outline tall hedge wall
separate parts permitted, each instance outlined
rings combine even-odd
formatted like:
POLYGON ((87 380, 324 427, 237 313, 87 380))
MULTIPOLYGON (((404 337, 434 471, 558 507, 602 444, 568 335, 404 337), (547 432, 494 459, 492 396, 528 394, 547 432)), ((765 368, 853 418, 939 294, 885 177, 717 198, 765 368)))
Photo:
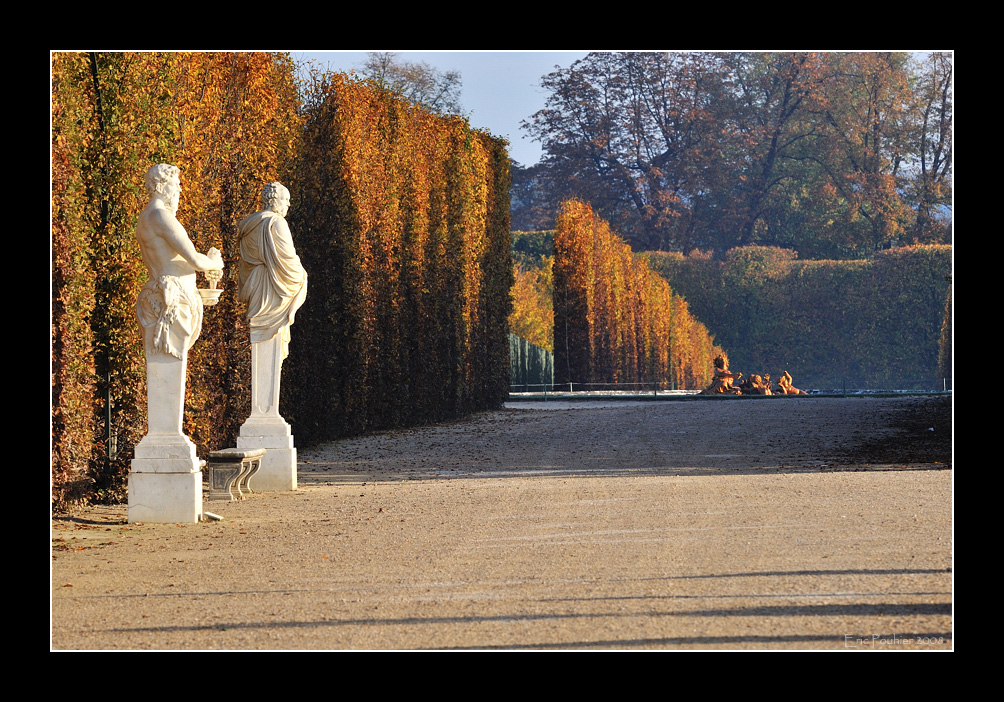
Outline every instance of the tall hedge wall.
POLYGON ((585 202, 572 200, 564 202, 558 215, 554 237, 553 287, 554 291, 554 374, 556 383, 625 384, 635 383, 654 384, 669 388, 698 389, 709 384, 714 356, 720 351, 705 327, 691 316, 687 304, 658 274, 651 270, 645 258, 635 254, 585 202))
POLYGON ((949 364, 938 362, 951 354, 947 304, 952 266, 950 245, 900 247, 877 253, 872 259, 857 261, 797 261, 793 251, 769 247, 742 247, 729 251, 722 262, 698 254, 687 257, 672 253, 647 253, 650 262, 688 302, 695 316, 714 331, 717 340, 729 351, 732 369, 746 373, 779 373, 789 369, 799 387, 833 388, 835 382, 888 387, 941 387, 949 364))
POLYGON ((362 431, 453 418, 475 410, 500 407, 508 393, 509 373, 507 322, 513 277, 509 225, 509 170, 505 142, 473 129, 459 117, 438 117, 343 75, 315 76, 307 104, 302 158, 293 184, 293 205, 288 217, 299 254, 309 277, 307 298, 292 329, 291 353, 284 366, 282 410, 302 445, 362 431))
POLYGON ((219 247, 225 262, 224 294, 217 306, 207 309, 201 338, 190 352, 184 429, 204 452, 232 444, 249 410, 250 353, 245 313, 236 300, 238 221, 260 208, 260 188, 274 179, 287 183, 293 196, 289 219, 297 248, 310 276, 307 302, 297 318, 283 380, 283 410, 301 444, 370 429, 452 417, 503 403, 510 383, 507 326, 512 269, 508 215, 508 160, 503 141, 472 130, 463 119, 435 117, 340 75, 316 81, 302 106, 293 64, 287 55, 260 53, 55 53, 52 57, 52 495, 56 509, 75 499, 121 499, 134 446, 146 431, 145 364, 133 305, 147 276, 134 234, 136 218, 147 200, 142 181, 148 167, 162 161, 180 166, 183 191, 178 216, 199 251, 219 247))
POLYGON ((190 354, 184 428, 203 452, 234 443, 238 426, 248 414, 249 362, 246 320, 236 304, 237 249, 236 222, 258 208, 262 184, 286 177, 301 129, 294 66, 287 55, 262 53, 53 53, 51 64, 52 110, 52 503, 57 507, 77 499, 119 499, 123 494, 134 444, 146 433, 146 378, 141 336, 135 314, 135 299, 148 278, 134 233, 137 216, 148 200, 143 184, 148 167, 163 161, 181 168, 182 197, 177 215, 200 252, 214 246, 222 251, 225 263, 224 294, 219 305, 207 310, 201 338, 190 354))

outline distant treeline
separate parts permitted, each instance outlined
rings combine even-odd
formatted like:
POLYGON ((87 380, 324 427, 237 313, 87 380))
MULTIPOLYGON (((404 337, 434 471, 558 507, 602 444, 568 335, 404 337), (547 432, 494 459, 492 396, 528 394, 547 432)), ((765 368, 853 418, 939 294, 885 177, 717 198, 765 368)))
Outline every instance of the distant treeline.
POLYGON ((564 203, 558 215, 553 241, 554 374, 556 383, 625 384, 640 383, 668 388, 697 389, 706 386, 711 378, 713 357, 720 351, 705 327, 690 314, 687 302, 672 290, 665 280, 652 270, 644 257, 635 254, 585 202, 574 200, 564 203))
POLYGON ((709 256, 651 252, 646 254, 651 264, 687 300, 694 315, 713 331, 717 342, 729 351, 731 369, 749 374, 792 372, 798 387, 831 388, 842 380, 897 387, 910 382, 938 388, 950 372, 951 346, 949 304, 952 263, 952 248, 943 244, 896 248, 875 253, 870 259, 853 261, 799 261, 792 250, 769 247, 740 247, 729 251, 722 262, 709 256))
POLYGON ((163 161, 181 168, 182 192, 178 216, 198 250, 221 249, 226 267, 221 302, 206 311, 201 337, 190 352, 184 429, 203 453, 234 444, 238 429, 250 412, 250 355, 246 311, 237 301, 237 222, 260 207, 261 186, 278 179, 292 191, 290 222, 294 241, 309 276, 307 301, 297 316, 283 376, 282 408, 300 445, 371 428, 440 419, 502 403, 509 384, 507 320, 512 276, 508 214, 509 168, 503 141, 470 129, 463 119, 431 116, 369 86, 338 77, 316 78, 302 98, 293 62, 283 53, 55 53, 52 57, 52 501, 56 509, 75 500, 118 500, 123 496, 133 448, 146 432, 146 367, 134 303, 147 277, 134 233, 137 217, 149 198, 142 184, 148 167, 163 161))
POLYGON ((942 52, 618 52, 595 52, 541 78, 547 105, 526 120, 524 128, 544 149, 540 164, 513 169, 513 228, 520 230, 550 229, 560 203, 574 197, 590 203, 636 251, 713 251, 717 259, 736 246, 769 245, 798 250, 800 259, 866 259, 875 251, 906 244, 951 244, 953 176, 953 54, 942 52))

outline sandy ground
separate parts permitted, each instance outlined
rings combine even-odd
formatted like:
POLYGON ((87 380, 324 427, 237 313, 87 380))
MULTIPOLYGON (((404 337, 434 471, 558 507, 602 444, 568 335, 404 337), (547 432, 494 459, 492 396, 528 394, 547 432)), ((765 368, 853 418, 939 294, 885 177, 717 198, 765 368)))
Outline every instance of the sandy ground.
POLYGON ((768 649, 929 650, 953 648, 951 400, 947 398, 786 398, 515 404, 456 423, 375 434, 301 451, 297 492, 255 494, 242 502, 205 502, 224 521, 185 525, 127 524, 125 505, 93 507, 52 519, 51 648, 55 650, 121 649, 126 650, 471 650, 768 649))

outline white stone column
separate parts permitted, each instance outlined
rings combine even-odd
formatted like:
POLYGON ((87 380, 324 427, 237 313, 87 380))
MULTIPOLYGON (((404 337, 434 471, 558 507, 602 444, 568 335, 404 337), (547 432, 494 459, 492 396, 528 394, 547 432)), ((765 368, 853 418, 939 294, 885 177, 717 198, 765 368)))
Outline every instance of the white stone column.
POLYGON ((180 172, 176 166, 160 163, 147 170, 144 182, 151 199, 137 219, 136 236, 150 279, 139 293, 136 304, 137 320, 143 332, 147 376, 148 432, 136 446, 128 482, 128 522, 198 522, 202 516, 202 476, 195 444, 182 432, 188 352, 201 333, 204 307, 216 304, 222 291, 215 288, 223 275, 222 254, 213 247, 204 255, 196 250, 185 229, 176 218, 181 191, 180 172), (207 289, 197 289, 196 274, 204 273, 211 286, 207 289))
POLYGON ((202 475, 195 445, 182 431, 182 424, 187 366, 187 354, 181 359, 165 354, 147 353, 148 434, 136 445, 128 482, 128 522, 184 523, 199 522, 202 514, 202 475))
POLYGON ((253 489, 263 491, 295 490, 297 486, 297 470, 296 451, 290 425, 280 416, 279 407, 283 338, 284 329, 266 341, 252 343, 252 408, 251 415, 242 426, 237 441, 237 447, 243 449, 267 449, 259 471, 255 476, 253 489))
POLYGON ((238 434, 237 445, 239 449, 267 449, 252 488, 264 491, 296 490, 297 485, 297 463, 291 428, 279 414, 281 367, 287 352, 291 326, 306 294, 307 275, 296 252, 285 216, 289 210, 290 192, 281 183, 273 182, 262 187, 262 203, 265 208, 243 219, 238 227, 240 256, 238 299, 248 305, 249 330, 252 350, 252 412, 238 434))

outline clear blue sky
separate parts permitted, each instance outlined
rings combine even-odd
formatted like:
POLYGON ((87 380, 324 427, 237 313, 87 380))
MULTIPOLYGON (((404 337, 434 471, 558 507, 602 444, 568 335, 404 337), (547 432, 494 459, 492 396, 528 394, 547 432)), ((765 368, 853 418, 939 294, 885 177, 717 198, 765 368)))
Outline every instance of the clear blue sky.
MULTIPOLYGON (((525 167, 539 162, 541 153, 539 144, 530 140, 520 126, 521 122, 545 106, 546 93, 539 85, 542 76, 555 70, 555 66, 566 67, 586 55, 588 51, 548 52, 510 51, 505 52, 429 51, 418 52, 381 49, 376 51, 394 51, 400 59, 411 62, 424 61, 440 71, 456 70, 461 73, 462 84, 461 102, 470 119, 471 126, 508 139, 510 156, 525 167)), ((313 60, 322 68, 343 72, 361 69, 368 52, 289 51, 295 62, 313 60)))

